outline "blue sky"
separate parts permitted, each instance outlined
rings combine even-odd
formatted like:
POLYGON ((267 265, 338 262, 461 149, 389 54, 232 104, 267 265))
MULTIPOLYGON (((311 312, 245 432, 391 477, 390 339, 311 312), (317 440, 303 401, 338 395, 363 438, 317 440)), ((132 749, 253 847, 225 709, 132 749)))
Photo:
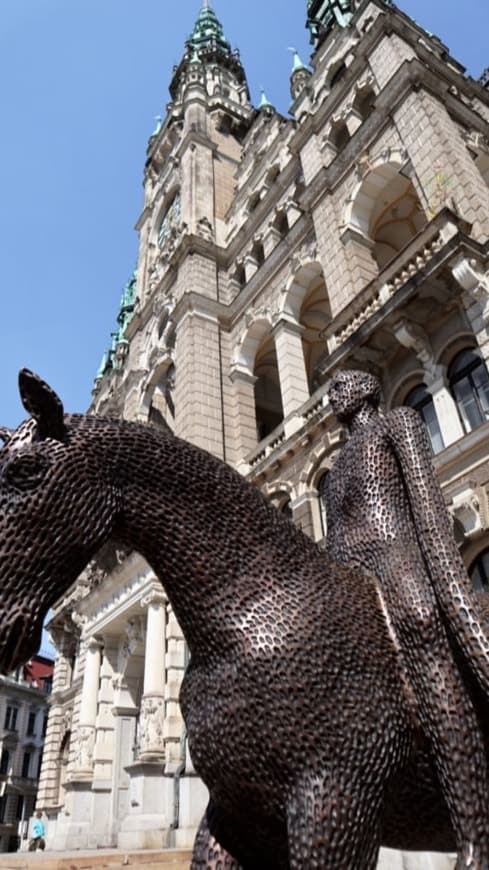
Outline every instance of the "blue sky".
MULTIPOLYGON (((23 365, 35 369, 57 389, 69 411, 83 411, 88 406, 93 379, 114 324, 122 288, 135 266, 138 238, 133 228, 142 204, 142 176, 147 139, 154 127, 154 117, 165 112, 172 66, 179 61, 201 4, 198 0, 62 0, 1 0, 0 71, 2 124, 0 174, 0 227, 3 285, 0 325, 0 424, 14 426, 24 417, 17 395, 17 372, 23 365)), ((263 84, 271 101, 285 114, 289 105, 290 44, 298 47, 305 60, 309 54, 308 35, 304 28, 306 0, 214 0, 213 4, 233 45, 240 48, 255 103, 263 84)), ((404 0, 402 9, 443 39, 475 78, 488 63, 489 5, 486 0, 430 0, 404 0)))

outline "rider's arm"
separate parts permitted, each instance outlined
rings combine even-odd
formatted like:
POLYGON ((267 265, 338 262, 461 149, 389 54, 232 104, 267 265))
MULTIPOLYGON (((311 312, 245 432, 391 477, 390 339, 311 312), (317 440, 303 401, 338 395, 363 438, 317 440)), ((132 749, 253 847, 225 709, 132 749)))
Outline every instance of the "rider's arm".
POLYGON ((401 476, 405 485, 410 505, 417 538, 438 603, 451 631, 470 659, 483 688, 489 695, 489 639, 481 627, 478 606, 463 562, 455 542, 451 523, 432 461, 432 452, 427 430, 417 412, 404 406, 390 412, 386 418, 388 438, 398 460, 401 476))

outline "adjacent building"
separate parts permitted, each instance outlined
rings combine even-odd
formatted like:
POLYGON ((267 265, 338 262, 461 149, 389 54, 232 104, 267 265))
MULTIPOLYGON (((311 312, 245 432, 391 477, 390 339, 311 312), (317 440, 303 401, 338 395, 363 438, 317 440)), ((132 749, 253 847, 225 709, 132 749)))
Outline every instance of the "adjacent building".
MULTIPOLYGON (((406 404, 416 408, 428 426, 438 472, 458 542, 477 591, 484 595, 489 581, 489 79, 472 80, 442 42, 386 0, 309 0, 305 11, 314 49, 310 66, 293 54, 290 116, 280 115, 263 94, 258 108, 251 104, 244 67, 209 3, 205 2, 170 84, 171 104, 148 143, 144 174, 144 205, 137 224, 140 240, 138 267, 124 292, 112 342, 95 381, 92 411, 169 427, 234 466, 319 543, 326 536, 327 522, 322 496, 329 469, 344 436, 329 410, 325 385, 337 366, 368 369, 382 378, 386 408, 406 404)), ((51 629, 58 651, 38 806, 49 815, 48 844, 55 848, 115 845, 134 847, 190 844, 206 801, 205 789, 194 773, 178 704, 178 691, 186 663, 185 642, 158 581, 139 555, 107 548, 55 609, 51 629)))
POLYGON ((29 819, 33 813, 36 799, 48 719, 48 698, 52 690, 53 661, 42 655, 36 655, 25 665, 9 676, 0 676, 0 852, 16 851, 27 838, 29 819))

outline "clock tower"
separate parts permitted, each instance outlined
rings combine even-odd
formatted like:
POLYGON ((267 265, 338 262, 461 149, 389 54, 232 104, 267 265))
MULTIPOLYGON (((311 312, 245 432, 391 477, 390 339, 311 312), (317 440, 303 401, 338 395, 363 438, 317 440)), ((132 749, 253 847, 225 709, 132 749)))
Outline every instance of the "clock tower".
POLYGON ((257 113, 251 104, 246 76, 238 51, 232 47, 209 0, 204 0, 192 31, 185 44, 182 59, 173 70, 166 116, 160 119, 149 140, 144 178, 144 208, 137 224, 140 240, 136 298, 133 319, 126 329, 126 343, 111 358, 115 369, 124 354, 135 358, 122 361, 131 370, 134 388, 125 398, 123 407, 115 407, 123 390, 105 394, 103 373, 99 373, 95 399, 97 410, 109 410, 142 420, 140 395, 144 395, 142 411, 153 419, 163 416, 177 434, 225 458, 221 376, 222 335, 212 306, 227 301, 229 290, 223 259, 228 229, 225 218, 233 200, 244 139, 257 113))

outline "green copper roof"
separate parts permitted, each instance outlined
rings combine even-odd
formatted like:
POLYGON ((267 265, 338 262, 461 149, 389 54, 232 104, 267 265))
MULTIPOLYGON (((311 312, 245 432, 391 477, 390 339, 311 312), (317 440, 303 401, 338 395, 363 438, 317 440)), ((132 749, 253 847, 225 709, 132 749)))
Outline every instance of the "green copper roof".
POLYGON ((203 49, 219 49, 224 52, 231 54, 231 46, 224 33, 223 28, 214 11, 210 6, 209 0, 204 0, 204 4, 199 15, 193 31, 188 41, 189 49, 199 56, 203 49))
MULTIPOLYGON (((311 33, 311 43, 317 46, 332 29, 337 25, 344 28, 349 24, 353 16, 356 4, 351 0, 307 0, 307 21, 306 25, 309 29, 311 33)), ((393 7, 393 0, 382 0, 387 7, 393 7)))
POLYGON ((136 285, 137 281, 136 273, 134 273, 131 279, 125 286, 121 299, 117 321, 119 325, 119 331, 120 339, 123 340, 126 327, 131 319, 134 310, 135 302, 136 285))
POLYGON ((307 66, 302 60, 298 52, 294 47, 289 49, 293 54, 293 62, 292 75, 300 71, 304 71, 311 72, 307 66))
POLYGON ((116 356, 118 345, 129 343, 125 337, 125 331, 133 315, 136 299, 136 292, 137 276, 135 271, 130 280, 126 285, 122 295, 117 318, 118 327, 115 331, 111 333, 111 347, 103 356, 100 366, 95 379, 96 381, 100 380, 107 371, 117 367, 116 356))
POLYGON ((230 71, 240 84, 247 86, 245 73, 237 50, 232 50, 230 43, 226 37, 222 26, 210 4, 210 0, 203 0, 203 4, 192 33, 186 43, 184 56, 179 65, 175 67, 170 89, 170 93, 173 100, 179 99, 179 90, 182 79, 188 66, 198 62, 220 66, 230 71))
POLYGON ((342 27, 346 27, 349 23, 353 15, 353 5, 351 0, 308 0, 307 6, 308 10, 307 25, 311 32, 311 43, 317 45, 322 38, 331 31, 336 24, 342 27))
POLYGON ((263 87, 261 89, 261 96, 258 108, 261 109, 267 109, 274 108, 273 106, 268 99, 265 91, 263 87))

